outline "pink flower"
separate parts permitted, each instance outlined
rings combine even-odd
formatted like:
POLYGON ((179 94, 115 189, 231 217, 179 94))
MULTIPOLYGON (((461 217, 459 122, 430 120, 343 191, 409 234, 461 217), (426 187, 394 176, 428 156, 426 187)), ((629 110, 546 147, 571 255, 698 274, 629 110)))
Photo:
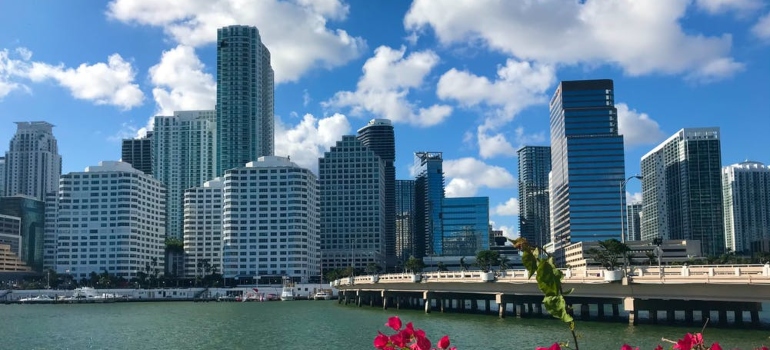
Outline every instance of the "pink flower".
POLYGON ((440 339, 437 344, 438 348, 441 349, 446 349, 449 347, 450 343, 450 341, 448 335, 446 335, 440 339))
POLYGON ((410 350, 431 350, 431 343, 427 338, 423 337, 418 337, 416 342, 410 346, 410 350))
POLYGON ((695 337, 691 334, 687 333, 684 337, 683 339, 679 339, 677 343, 673 346, 673 349, 680 350, 692 350, 692 347, 695 341, 695 337))
POLYGON ((398 316, 394 316, 389 318, 387 323, 385 325, 391 328, 396 331, 397 331, 401 329, 402 323, 399 317, 398 316))
POLYGON ((662 346, 660 345, 659 345, 653 350, 663 350, 662 346))
POLYGON ((537 347, 536 350, 561 350, 561 349, 558 343, 554 343, 549 347, 548 348, 542 347, 537 347))
POLYGON ((717 343, 713 343, 709 349, 710 350, 723 350, 721 346, 717 343))
POLYGON ((378 331, 378 335, 375 337, 374 342, 374 347, 377 349, 383 349, 388 345, 389 341, 388 336, 378 331))
POLYGON ((639 347, 633 348, 629 345, 627 344, 625 344, 621 346, 621 350, 639 350, 639 347))

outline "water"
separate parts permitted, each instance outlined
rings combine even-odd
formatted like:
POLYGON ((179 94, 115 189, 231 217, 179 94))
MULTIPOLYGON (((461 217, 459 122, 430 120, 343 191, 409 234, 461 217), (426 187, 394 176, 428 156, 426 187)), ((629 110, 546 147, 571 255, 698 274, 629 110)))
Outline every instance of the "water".
MULTIPOLYGON (((383 310, 376 308, 338 305, 335 301, 296 301, 291 302, 241 303, 208 303, 174 302, 57 305, 0 305, 0 349, 284 349, 288 350, 327 349, 373 349, 372 342, 379 329, 388 335, 392 332, 384 325, 390 315, 398 315, 406 322, 411 321, 434 341, 447 334, 458 349, 531 349, 571 338, 566 325, 554 319, 519 319, 511 317, 502 320, 490 315, 443 314, 439 313, 426 314, 412 310, 383 310)), ((676 339, 688 331, 700 331, 692 328, 643 325, 633 327, 618 323, 578 322, 581 350, 619 349, 623 342, 649 350, 659 343, 661 337, 676 339)), ((770 331, 730 329, 706 329, 706 340, 718 340, 725 349, 749 349, 762 344, 770 344, 770 331)))

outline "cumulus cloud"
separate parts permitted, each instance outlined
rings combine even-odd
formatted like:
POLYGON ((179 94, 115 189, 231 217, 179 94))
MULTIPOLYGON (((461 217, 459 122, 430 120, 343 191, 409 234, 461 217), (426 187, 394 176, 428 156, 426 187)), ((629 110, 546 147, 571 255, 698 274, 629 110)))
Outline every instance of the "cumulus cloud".
POLYGON ((635 193, 626 192, 626 203, 629 204, 635 204, 642 203, 642 193, 640 192, 633 192, 635 193))
POLYGON ((443 44, 463 43, 477 41, 522 60, 530 60, 552 64, 607 64, 619 66, 627 75, 636 76, 655 73, 699 75, 706 79, 717 79, 732 75, 744 67, 730 56, 732 37, 728 34, 710 36, 683 28, 680 22, 685 15, 690 0, 652 0, 633 2, 599 1, 594 0, 565 2, 556 0, 548 0, 528 3, 524 6, 516 1, 457 1, 415 0, 405 17, 404 24, 407 30, 420 31, 430 27, 443 44))
POLYGON ((757 23, 753 26, 751 30, 754 35, 761 39, 766 40, 770 40, 770 13, 767 13, 759 19, 757 23))
POLYGON ((12 91, 19 89, 28 89, 24 85, 17 81, 15 81, 16 76, 22 73, 25 69, 27 62, 31 57, 31 53, 24 48, 22 52, 28 53, 28 55, 21 54, 18 49, 13 52, 9 52, 6 48, 0 51, 0 100, 1 100, 12 91), (17 56, 19 58, 13 58, 17 56))
POLYGON ((317 175, 318 161, 319 157, 345 135, 349 134, 351 127, 346 117, 341 114, 335 114, 329 117, 319 119, 307 113, 298 124, 293 126, 284 124, 277 118, 275 128, 275 154, 279 156, 290 156, 292 161, 303 167, 313 170, 317 175))
POLYGON ((446 177, 449 181, 445 190, 446 197, 462 197, 475 196, 480 187, 493 188, 512 188, 515 184, 515 178, 504 168, 487 164, 477 159, 468 157, 452 160, 444 160, 443 165, 443 169, 446 177))
POLYGON ((157 113, 161 115, 172 115, 174 111, 183 110, 213 110, 216 102, 216 83, 212 75, 205 72, 205 65, 200 61, 193 48, 189 46, 180 45, 163 53, 159 63, 149 69, 150 80, 155 86, 153 90, 153 96, 157 106, 157 113))
POLYGON ((395 49, 385 46, 380 46, 375 51, 374 56, 368 59, 362 68, 363 74, 358 82, 356 91, 339 91, 328 101, 323 103, 324 107, 350 108, 352 115, 374 114, 391 120, 425 127, 438 124, 445 120, 452 112, 452 108, 445 105, 435 104, 427 108, 417 107, 406 98, 410 90, 418 88, 422 85, 425 78, 439 61, 439 57, 434 52, 429 50, 414 52, 405 57, 406 48, 395 49))
POLYGON ((504 203, 496 205, 493 211, 493 215, 508 216, 515 216, 519 215, 519 200, 516 198, 511 198, 504 203))
POLYGON ((711 14, 717 14, 732 11, 742 14, 748 13, 759 9, 763 7, 762 0, 698 0, 694 3, 701 9, 711 14))
POLYGON ((349 7, 339 0, 312 1, 306 0, 283 1, 275 0, 253 1, 229 0, 192 0, 182 3, 172 0, 113 0, 108 4, 107 17, 126 23, 160 27, 177 43, 187 46, 196 47, 212 43, 216 40, 217 28, 235 24, 254 25, 259 29, 262 41, 270 50, 276 83, 295 81, 310 69, 318 67, 329 68, 340 66, 360 56, 366 48, 366 43, 362 38, 349 35, 345 30, 329 28, 328 20, 344 20, 349 12, 349 7))
MULTIPOLYGON (((503 232, 503 236, 508 238, 511 239, 515 239, 519 237, 519 234, 514 226, 509 226, 503 225, 497 226, 493 221, 489 223, 494 226, 494 230, 502 230, 503 232)), ((510 243, 506 241, 506 245, 510 245, 510 243)))
POLYGON ((508 137, 504 134, 500 132, 495 133, 490 131, 486 126, 482 125, 477 128, 477 132, 476 136, 478 141, 479 151, 479 155, 485 159, 492 158, 498 156, 515 156, 517 149, 523 146, 528 145, 540 144, 546 141, 546 137, 544 132, 540 132, 529 134, 525 133, 524 128, 520 126, 514 129, 513 139, 516 146, 508 141, 508 137))
POLYGON ((619 133, 624 136, 624 141, 626 146, 630 147, 642 145, 656 144, 665 138, 665 134, 660 128, 659 124, 645 113, 638 112, 629 108, 626 103, 617 103, 616 106, 618 115, 619 133))

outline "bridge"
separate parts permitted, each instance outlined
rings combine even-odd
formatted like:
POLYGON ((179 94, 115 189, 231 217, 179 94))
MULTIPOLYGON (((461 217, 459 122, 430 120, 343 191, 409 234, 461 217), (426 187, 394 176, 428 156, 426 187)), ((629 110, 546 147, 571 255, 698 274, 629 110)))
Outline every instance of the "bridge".
MULTIPOLYGON (((660 312, 665 312, 664 320, 671 322, 683 318, 686 323, 697 323, 695 315, 699 314, 700 322, 717 319, 720 324, 727 324, 729 312, 734 323, 741 324, 747 315, 755 326, 760 326, 759 312, 763 302, 770 302, 770 264, 756 265, 632 266, 625 277, 603 269, 562 269, 564 276, 562 283, 565 290, 574 288, 574 292, 566 298, 573 311, 579 310, 581 317, 589 317, 589 307, 595 309, 599 319, 611 313, 614 320, 627 319, 620 316, 620 305, 628 314, 627 321, 634 325, 642 312, 653 324, 658 322, 660 312), (718 317, 712 318, 712 310, 718 317)), ((542 294, 538 289, 535 277, 527 278, 526 270, 509 270, 504 272, 486 273, 479 271, 455 271, 414 274, 391 274, 342 278, 331 283, 341 292, 340 302, 382 306, 385 310, 390 306, 421 307, 427 312, 434 310, 447 311, 480 311, 479 302, 484 302, 483 312, 490 312, 492 303, 496 304, 498 316, 503 317, 507 314, 523 315, 542 314, 542 294)))

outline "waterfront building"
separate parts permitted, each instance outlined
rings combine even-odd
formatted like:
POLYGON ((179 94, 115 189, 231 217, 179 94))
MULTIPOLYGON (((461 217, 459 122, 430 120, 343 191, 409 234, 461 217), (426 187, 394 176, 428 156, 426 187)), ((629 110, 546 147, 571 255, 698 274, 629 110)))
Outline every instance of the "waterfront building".
POLYGON ((222 272, 222 237, 223 193, 224 183, 221 177, 206 182, 201 186, 193 187, 186 190, 184 196, 184 246, 185 260, 184 277, 196 277, 205 275, 205 271, 201 271, 207 262, 212 271, 222 272))
POLYGON ((47 194, 44 204, 45 209, 44 214, 43 253, 43 265, 44 269, 55 269, 58 241, 58 207, 59 205, 58 192, 51 192, 47 194))
POLYGON ((0 197, 0 215, 6 215, 20 218, 21 250, 19 256, 25 264, 35 271, 42 271, 43 267, 44 225, 44 215, 45 209, 44 202, 33 197, 22 195, 16 195, 7 197, 0 197))
MULTIPOLYGON (((489 225, 489 243, 490 247, 498 245, 503 245, 507 242, 507 238, 503 236, 505 235, 504 234, 503 230, 494 230, 492 225, 489 225), (498 244, 498 242, 503 242, 500 244, 498 244)), ((549 236, 549 240, 550 242, 550 238, 549 236)))
POLYGON ((18 257, 21 253, 22 244, 21 233, 21 220, 19 217, 0 214, 0 244, 8 245, 9 249, 18 257))
POLYGON ((352 267, 358 269, 364 269, 371 263, 384 266, 384 223, 386 214, 385 209, 385 162, 370 148, 365 146, 362 141, 351 135, 346 135, 319 158, 319 184, 321 200, 321 234, 322 264, 324 270, 352 267))
POLYGON ((642 180, 643 212, 641 231, 641 240, 649 240, 660 237, 666 240, 698 240, 702 245, 701 249, 704 255, 719 255, 725 252, 721 168, 721 154, 719 128, 686 128, 680 130, 646 154, 641 158, 642 180))
POLYGON ((226 170, 224 177, 222 228, 223 270, 224 278, 232 278, 239 282, 258 280, 267 276, 287 277, 296 282, 307 283, 311 276, 318 276, 320 255, 319 248, 319 196, 316 176, 308 169, 302 168, 284 157, 266 156, 255 162, 248 162, 245 167, 226 170))
POLYGON ((627 215, 626 242, 631 241, 636 241, 641 240, 641 222, 643 213, 642 210, 642 202, 638 203, 634 203, 627 206, 627 215))
POLYGON ((413 228, 414 224, 415 209, 414 205, 415 201, 415 180, 396 180, 395 185, 395 206, 396 210, 395 223, 395 250, 397 261, 402 264, 412 256, 415 255, 414 244, 414 232, 413 228))
POLYGON ((448 256, 475 256, 478 251, 489 249, 489 197, 453 197, 443 199, 442 206, 442 230, 441 255, 448 256))
MULTIPOLYGON (((667 265, 676 263, 681 264, 689 262, 695 259, 699 259, 703 258, 700 241, 695 240, 663 240, 660 245, 661 259, 661 265, 667 265)), ((566 265, 574 269, 581 269, 598 267, 601 265, 589 257, 588 251, 592 248, 601 249, 598 241, 586 241, 584 242, 578 242, 565 247, 566 265)), ((629 250, 631 265, 658 266, 658 260, 656 251, 658 246, 653 241, 647 240, 640 241, 626 241, 629 250)), ((624 263, 619 260, 618 263, 622 265, 624 263)))
POLYGON ((526 146, 518 150, 518 184, 520 211, 519 216, 519 226, 520 236, 537 247, 542 247, 551 240, 550 225, 549 188, 548 175, 551 170, 551 148, 547 146, 526 146))
POLYGON ((234 25, 217 29, 217 80, 216 103, 215 174, 220 177, 228 169, 243 167, 247 162, 256 161, 259 157, 274 155, 274 74, 271 64, 270 52, 262 42, 258 29, 252 26, 234 25))
POLYGON ((727 248, 734 252, 749 254, 760 252, 770 252, 770 167, 759 162, 748 161, 731 165, 722 168, 722 182, 723 196, 725 240, 727 248))
POLYGON ((396 214, 395 181, 395 142, 394 129, 390 120, 386 119, 371 119, 367 125, 358 130, 358 138, 363 145, 371 149, 384 163, 385 193, 385 217, 383 225, 384 231, 384 249, 386 269, 390 269, 394 267, 396 263, 395 239, 395 218, 396 214))
POLYGON ((436 256, 443 255, 443 235, 441 213, 444 196, 445 180, 443 170, 443 156, 441 152, 415 152, 415 164, 418 174, 415 180, 415 208, 414 233, 415 257, 420 258, 431 255, 436 256))
POLYGON ((7 244, 0 243, 0 273, 17 272, 32 272, 31 268, 26 265, 18 256, 13 250, 11 246, 7 244))
POLYGON ((5 195, 6 169, 6 164, 5 157, 0 156, 0 197, 6 196, 5 195))
POLYGON ((122 141, 121 154, 121 161, 131 164, 135 168, 149 175, 153 175, 153 154, 152 139, 153 131, 148 131, 144 138, 124 139, 122 141))
POLYGON ((614 86, 612 80, 561 81, 550 102, 551 165, 550 189, 554 246, 557 252, 567 244, 584 241, 598 241, 614 238, 620 240, 622 223, 625 212, 625 196, 618 196, 620 184, 625 180, 624 146, 623 136, 618 134, 618 117, 614 102, 614 86))
POLYGON ((58 152, 57 142, 52 131, 54 125, 41 121, 34 122, 16 122, 17 131, 11 140, 9 149, 5 157, 5 196, 24 195, 32 197, 42 201, 47 193, 56 191, 61 173, 62 160, 58 152))
POLYGON ((78 279, 87 278, 91 272, 100 273, 106 271, 111 274, 128 279, 137 277, 137 273, 149 271, 149 275, 162 274, 164 269, 165 210, 166 190, 160 181, 133 168, 130 164, 118 161, 103 161, 97 166, 89 166, 82 172, 72 172, 62 176, 58 194, 58 246, 56 260, 56 272, 67 273, 78 279))

